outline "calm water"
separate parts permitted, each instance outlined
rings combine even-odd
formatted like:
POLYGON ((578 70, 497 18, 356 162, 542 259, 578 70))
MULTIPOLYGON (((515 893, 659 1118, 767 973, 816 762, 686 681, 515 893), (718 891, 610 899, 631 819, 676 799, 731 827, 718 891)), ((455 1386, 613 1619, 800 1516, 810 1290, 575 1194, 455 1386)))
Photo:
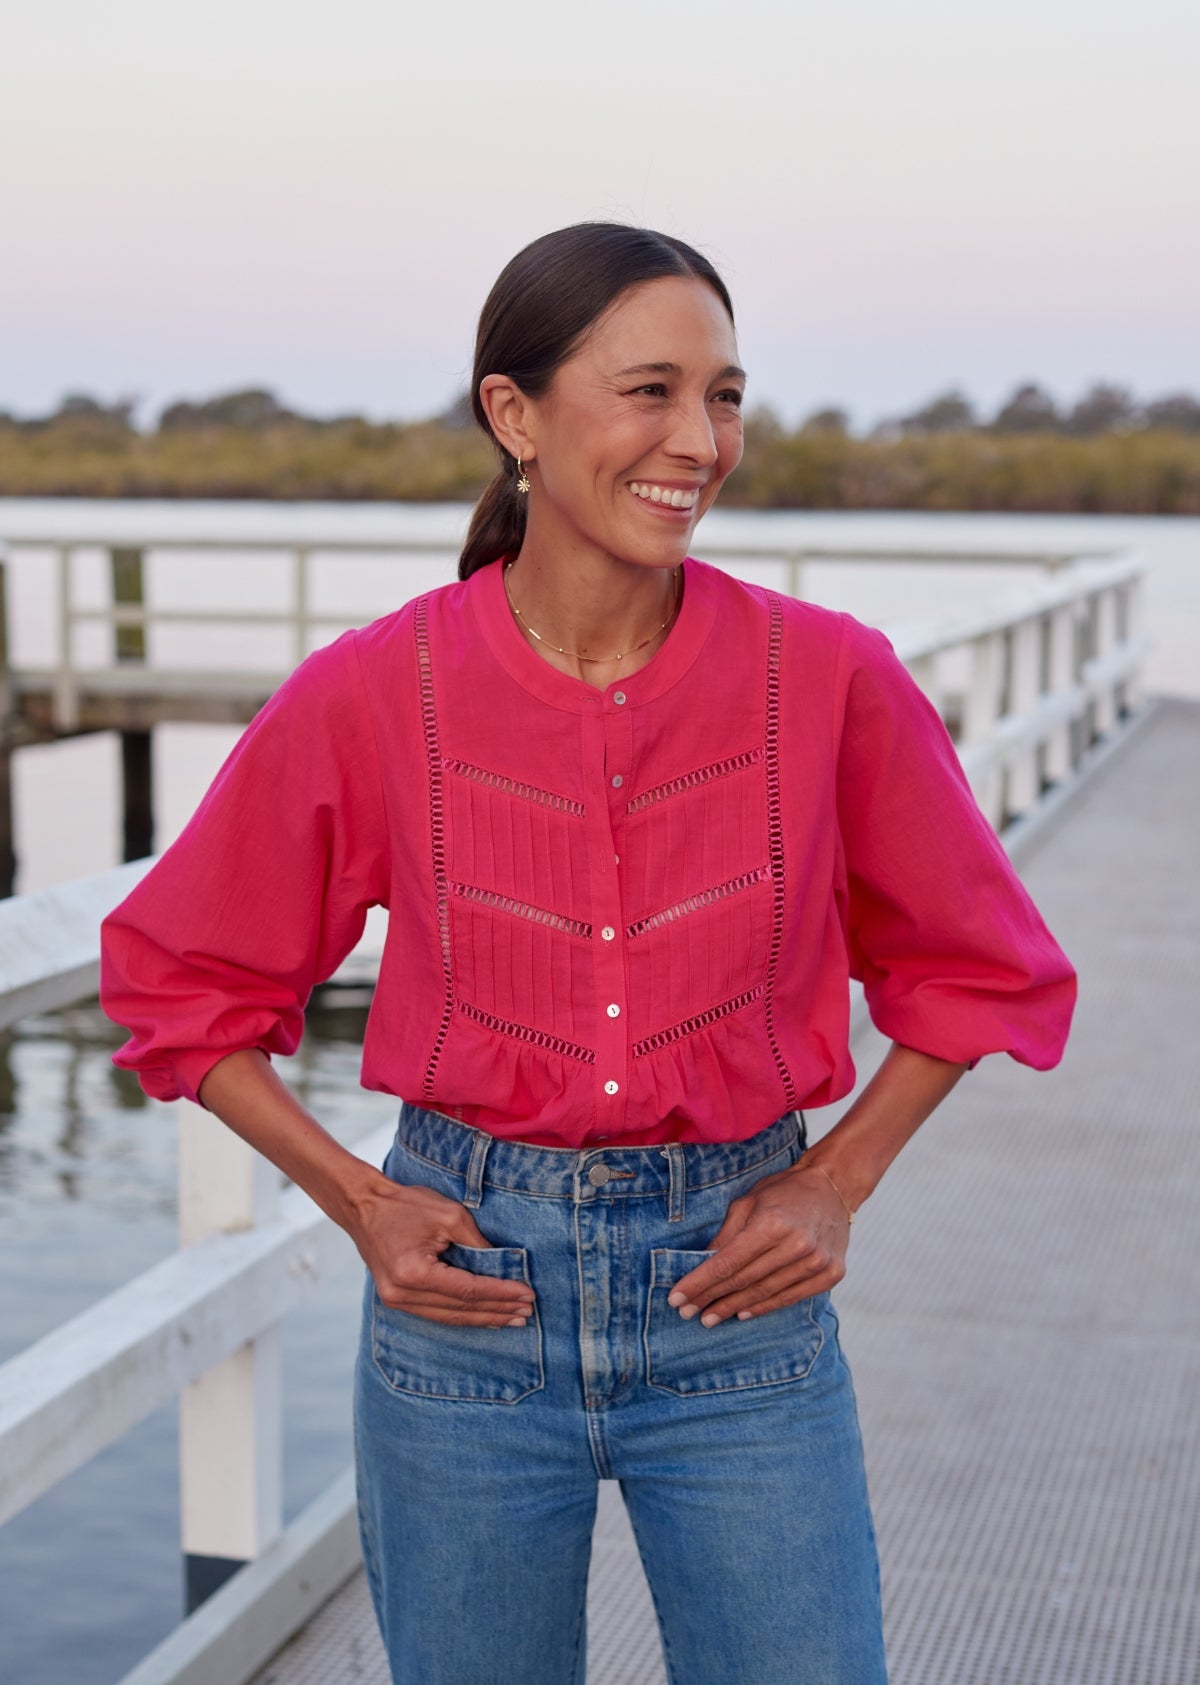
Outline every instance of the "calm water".
MULTIPOLYGON (((121 1035, 92 1005, 25 1022, 0 1039, 0 1362, 175 1248, 175 1144, 172 1112, 144 1101, 137 1084, 109 1063, 121 1035)), ((175 1624, 181 1608, 174 1406, 160 1412, 0 1532, 0 1685, 111 1685, 175 1624)), ((709 516, 694 548, 704 556, 704 541, 985 549, 1137 547, 1150 566, 1151 688, 1200 697, 1200 520, 894 515, 718 514, 709 516)), ((0 540, 83 536, 120 524, 124 536, 224 534, 456 537, 466 518, 461 508, 80 503, 0 499, 0 540)), ((98 738, 22 752, 15 765, 22 889, 28 890, 106 868, 118 860, 115 742, 98 738)), ((349 1272, 285 1325, 285 1503, 290 1517, 349 1461, 349 1390, 359 1291, 357 1273, 349 1272)), ((815 565, 806 576, 806 594, 878 625, 1016 588, 1022 575, 1001 567, 855 566, 815 565)), ((301 1053, 279 1069, 336 1134, 349 1141, 391 1115, 392 1101, 356 1088, 365 999, 339 992, 314 1009, 301 1053)), ((286 601, 287 573, 278 558, 192 556, 151 559, 151 591, 163 604, 266 608, 286 601)), ((446 559, 347 559, 331 555, 315 560, 315 605, 351 624, 366 621, 452 574, 446 559)), ((155 742, 160 847, 179 830, 237 734, 221 727, 161 728, 155 742)), ((54 649, 52 575, 48 553, 19 547, 9 562, 11 639, 17 662, 49 663, 54 649)), ((155 651, 176 664, 287 664, 288 652, 256 631, 235 627, 155 651)), ((83 551, 78 559, 81 582, 99 604, 104 581, 101 556, 83 551)), ((771 570, 723 564, 749 577, 768 579, 771 570)), ((98 640, 85 655, 104 660, 98 640)))

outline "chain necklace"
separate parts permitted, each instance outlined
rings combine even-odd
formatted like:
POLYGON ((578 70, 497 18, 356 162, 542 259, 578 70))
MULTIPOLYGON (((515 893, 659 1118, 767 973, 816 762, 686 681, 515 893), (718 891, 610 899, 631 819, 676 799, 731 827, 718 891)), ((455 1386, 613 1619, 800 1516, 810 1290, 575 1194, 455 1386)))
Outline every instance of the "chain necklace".
POLYGON ((508 581, 508 574, 516 559, 503 564, 503 581, 507 600, 512 611, 531 636, 556 652, 585 663, 600 664, 610 662, 616 663, 646 647, 668 626, 678 607, 681 569, 673 568, 674 588, 671 612, 654 632, 640 643, 611 657, 590 657, 552 644, 540 634, 527 622, 513 599, 508 581))

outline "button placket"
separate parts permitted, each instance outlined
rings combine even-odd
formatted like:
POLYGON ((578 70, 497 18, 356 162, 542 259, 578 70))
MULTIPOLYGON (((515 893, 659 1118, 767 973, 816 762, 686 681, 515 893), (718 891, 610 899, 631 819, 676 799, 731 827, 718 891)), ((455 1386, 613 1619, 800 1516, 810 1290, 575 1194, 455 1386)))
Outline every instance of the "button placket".
POLYGON ((613 869, 618 846, 614 832, 618 811, 623 815, 624 803, 618 808, 611 780, 628 762, 621 746, 628 741, 627 720, 616 708, 601 708, 585 722, 582 739, 585 760, 587 841, 592 900, 593 933, 592 952, 595 995, 594 1070, 597 1123, 606 1134, 619 1133, 623 1127, 629 1055, 623 1008, 626 998, 624 917, 617 874, 613 869))

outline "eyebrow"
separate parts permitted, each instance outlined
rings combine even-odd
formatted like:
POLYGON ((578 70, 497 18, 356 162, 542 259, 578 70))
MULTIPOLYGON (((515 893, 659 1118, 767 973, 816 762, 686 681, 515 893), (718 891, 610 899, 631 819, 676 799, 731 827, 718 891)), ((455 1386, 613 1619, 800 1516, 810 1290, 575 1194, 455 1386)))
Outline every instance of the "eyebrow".
MULTIPOLYGON (((670 362, 653 362, 640 365, 635 365, 617 372, 616 378, 622 378, 633 375, 650 373, 679 375, 682 371, 678 365, 670 362)), ((737 365, 727 365, 713 378, 720 379, 736 378, 747 379, 746 371, 737 365)))

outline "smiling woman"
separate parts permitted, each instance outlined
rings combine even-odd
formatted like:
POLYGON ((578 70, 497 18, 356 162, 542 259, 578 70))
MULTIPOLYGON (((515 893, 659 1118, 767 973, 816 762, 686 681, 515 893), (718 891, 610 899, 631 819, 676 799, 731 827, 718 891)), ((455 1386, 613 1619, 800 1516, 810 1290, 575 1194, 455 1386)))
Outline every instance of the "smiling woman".
POLYGON ((482 311, 474 380, 476 416, 501 455, 460 560, 460 578, 312 655, 260 712, 182 837, 105 924, 102 1002, 133 1034, 118 1056, 156 1097, 196 1096, 309 1192, 352 1236, 367 1266, 355 1407, 361 1537, 371 1590, 396 1685, 583 1685, 588 1560, 599 1478, 619 1478, 651 1585, 673 1685, 880 1685, 885 1678, 876 1554, 854 1400, 829 1294, 844 1274, 851 1220, 910 1136, 978 1057, 1002 1051, 1037 1069, 1058 1061, 1071 1017, 1075 978, 973 800, 943 726, 881 636, 850 619, 734 580, 688 555, 693 528, 740 457, 743 384, 728 293, 700 253, 653 231, 590 223, 544 237, 512 260, 482 311), (393 913, 364 1043, 362 1082, 401 1100, 396 1140, 381 1170, 343 1150, 276 1077, 268 1056, 296 1048, 310 991, 350 951, 373 903, 393 913), (851 1091, 847 983, 855 976, 893 1049, 837 1126, 808 1148, 803 1113, 851 1091))
POLYGON ((521 559, 507 581, 525 622, 538 626, 559 667, 601 685, 620 659, 623 677, 635 670, 634 652, 649 661, 655 637, 668 630, 680 596, 678 579, 662 573, 680 566, 696 523, 741 457, 744 372, 737 364, 732 304, 722 281, 706 258, 683 242, 648 230, 585 223, 532 242, 503 270, 481 314, 473 381, 474 414, 498 449, 501 470, 477 507, 459 568, 462 579, 499 556, 521 559), (622 655, 606 658, 598 653, 605 640, 622 655))

